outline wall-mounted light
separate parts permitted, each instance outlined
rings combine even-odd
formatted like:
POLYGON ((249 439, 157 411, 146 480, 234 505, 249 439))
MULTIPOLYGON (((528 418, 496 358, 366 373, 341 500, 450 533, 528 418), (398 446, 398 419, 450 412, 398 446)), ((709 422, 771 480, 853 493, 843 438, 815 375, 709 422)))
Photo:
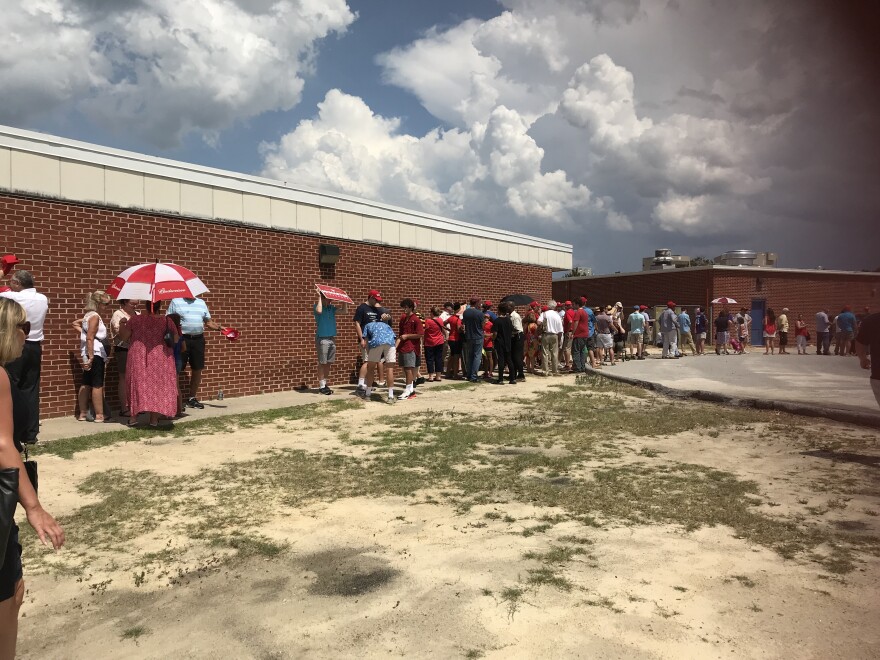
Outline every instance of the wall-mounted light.
POLYGON ((330 244, 319 244, 319 262, 323 265, 328 264, 332 265, 337 263, 340 257, 340 250, 338 246, 330 244))

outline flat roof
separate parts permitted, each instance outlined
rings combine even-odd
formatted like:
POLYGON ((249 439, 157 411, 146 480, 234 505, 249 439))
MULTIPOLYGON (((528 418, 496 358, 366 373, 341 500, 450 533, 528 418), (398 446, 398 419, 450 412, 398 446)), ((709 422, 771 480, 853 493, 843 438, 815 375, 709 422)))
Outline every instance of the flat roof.
MULTIPOLYGON (((150 180, 141 188, 156 188, 169 181, 192 188, 211 189, 265 198, 266 206, 269 200, 312 206, 399 224, 396 230, 374 236, 344 236, 332 229, 325 231, 325 226, 278 226, 283 229, 459 254, 543 265, 558 270, 570 269, 572 248, 570 244, 462 221, 333 192, 323 191, 271 179, 140 154, 26 130, 0 125, 0 189, 85 202, 96 202, 188 216, 233 220, 249 223, 247 202, 243 214, 241 201, 232 216, 218 214, 217 208, 228 201, 229 197, 217 197, 207 212, 195 213, 181 205, 149 205, 142 190, 134 201, 116 202, 117 195, 104 191, 114 185, 121 189, 126 187, 106 175, 91 185, 92 195, 83 192, 89 185, 76 185, 74 173, 68 172, 72 184, 64 185, 64 170, 41 174, 40 162, 16 162, 15 153, 25 154, 115 171, 136 173, 150 180), (446 234, 459 235, 463 240, 432 239, 424 233, 425 229, 446 234), (417 233, 417 227, 424 235, 410 240, 409 235, 417 233), (22 173, 16 176, 16 165, 22 173), (104 199, 95 199, 100 192, 104 199)), ((275 226, 270 218, 264 221, 255 220, 254 224, 275 226)), ((82 177, 84 168, 80 168, 75 177, 82 177)), ((334 228, 341 221, 326 224, 334 228)))
POLYGON ((724 271, 758 273, 765 275, 782 274, 835 275, 880 277, 880 272, 870 271, 850 271, 815 269, 804 269, 769 267, 744 266, 705 265, 683 268, 660 269, 655 270, 570 277, 555 279, 553 283, 562 281, 598 279, 652 275, 674 273, 686 273, 711 270, 724 271))

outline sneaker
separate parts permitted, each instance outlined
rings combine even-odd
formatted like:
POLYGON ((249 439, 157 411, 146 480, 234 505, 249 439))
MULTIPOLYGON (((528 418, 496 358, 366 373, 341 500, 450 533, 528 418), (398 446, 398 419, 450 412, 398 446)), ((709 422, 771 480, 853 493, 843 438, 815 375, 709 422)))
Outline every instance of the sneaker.
POLYGON ((408 394, 404 393, 402 394, 397 398, 400 400, 406 400, 416 398, 416 395, 417 396, 415 392, 412 392, 408 394))
MULTIPOLYGON (((364 400, 368 400, 368 397, 365 390, 363 390, 358 389, 355 393, 357 397, 362 399, 364 400)), ((319 391, 323 393, 323 390, 319 390, 319 391)))
POLYGON ((360 385, 360 383, 357 387, 357 390, 360 391, 365 391, 366 387, 365 385, 360 385))
POLYGON ((387 398, 387 402, 393 404, 395 401, 395 399, 394 395, 389 395, 387 398))
POLYGON ((423 384, 426 382, 424 377, 418 377, 415 381, 415 385, 418 385, 423 384))
MULTIPOLYGON (((331 395, 334 393, 333 392, 329 387, 325 386, 325 387, 319 389, 318 392, 323 395, 331 395)), ((363 392, 365 395, 365 390, 360 390, 359 388, 358 393, 359 397, 363 392)))
POLYGON ((187 406, 192 408, 203 409, 205 408, 204 404, 199 401, 194 397, 190 397, 187 402, 187 406))

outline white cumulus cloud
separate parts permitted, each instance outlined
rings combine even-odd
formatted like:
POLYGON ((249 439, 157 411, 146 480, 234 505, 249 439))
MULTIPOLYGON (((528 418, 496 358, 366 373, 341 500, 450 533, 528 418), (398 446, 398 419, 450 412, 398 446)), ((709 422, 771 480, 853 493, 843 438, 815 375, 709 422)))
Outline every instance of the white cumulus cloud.
POLYGON ((342 32, 355 18, 344 0, 279 0, 273 3, 224 0, 118 0, 33 0, 29 2, 1 1, 0 8, 5 18, 0 47, 0 89, 16 102, 0 104, 0 121, 14 123, 69 102, 104 125, 142 135, 159 146, 174 146, 191 129, 211 139, 234 122, 272 110, 289 109, 299 102, 315 43, 332 32, 342 32))

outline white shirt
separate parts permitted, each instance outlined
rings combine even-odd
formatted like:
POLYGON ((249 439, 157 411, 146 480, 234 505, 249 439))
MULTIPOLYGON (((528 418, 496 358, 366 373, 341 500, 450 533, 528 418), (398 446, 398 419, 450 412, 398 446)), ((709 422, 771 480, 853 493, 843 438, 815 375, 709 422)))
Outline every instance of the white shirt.
POLYGON ((522 333, 523 331, 522 318, 514 309, 510 314, 510 318, 515 332, 522 333))
POLYGON ((562 321, 558 313, 554 310, 549 310, 546 313, 542 312, 538 320, 539 323, 544 323, 545 333, 554 334, 561 334, 563 331, 563 326, 562 321))
POLYGON ((44 335, 43 328, 46 315, 48 311, 48 300, 46 296, 37 292, 35 288, 29 288, 19 291, 8 291, 0 293, 0 296, 6 297, 16 301, 24 308, 27 318, 31 325, 31 329, 26 341, 40 342, 44 340, 44 335))
POLYGON ((107 335, 107 329, 101 317, 95 312, 88 312, 84 317, 81 326, 80 347, 81 345, 81 355, 84 361, 88 359, 87 350, 87 336, 90 317, 98 316, 98 327, 95 335, 93 339, 93 354, 107 360, 107 354, 102 340, 106 339, 107 335))

